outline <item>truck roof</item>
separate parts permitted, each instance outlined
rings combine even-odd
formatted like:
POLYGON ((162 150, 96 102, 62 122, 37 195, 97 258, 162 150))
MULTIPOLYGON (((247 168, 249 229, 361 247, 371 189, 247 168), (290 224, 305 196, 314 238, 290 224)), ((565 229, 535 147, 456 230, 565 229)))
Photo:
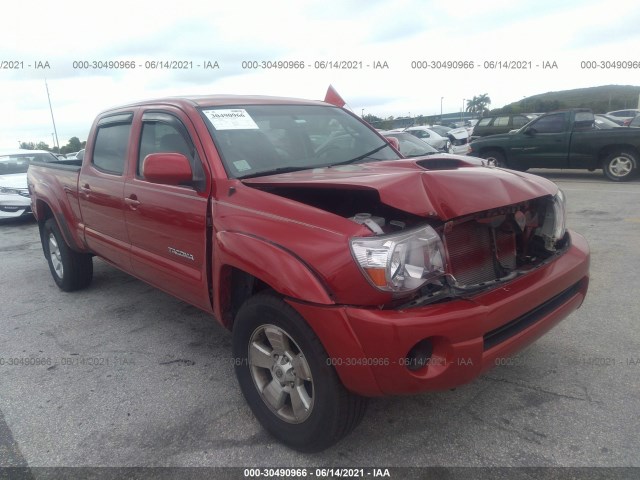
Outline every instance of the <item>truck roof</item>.
POLYGON ((592 112, 592 109, 583 107, 577 107, 573 108, 567 108, 559 109, 547 112, 543 115, 554 113, 576 112, 592 112))
POLYGON ((325 102, 317 100, 311 100, 295 98, 270 96, 246 95, 200 95, 186 96, 164 97, 144 100, 136 102, 112 107, 106 110, 107 111, 129 107, 149 105, 150 104, 159 104, 172 105, 178 107, 192 106, 199 107, 231 106, 238 105, 306 105, 333 106, 325 102))

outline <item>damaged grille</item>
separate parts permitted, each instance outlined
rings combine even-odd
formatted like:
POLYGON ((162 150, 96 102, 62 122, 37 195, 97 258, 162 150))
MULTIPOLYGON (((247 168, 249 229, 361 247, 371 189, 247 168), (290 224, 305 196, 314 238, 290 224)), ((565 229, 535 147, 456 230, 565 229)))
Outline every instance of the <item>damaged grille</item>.
POLYGON ((517 204, 477 213, 447 221, 439 227, 446 258, 443 280, 439 283, 433 282, 426 285, 408 302, 400 304, 397 308, 412 308, 482 291, 525 274, 565 251, 570 243, 570 238, 565 229, 563 206, 556 205, 556 197, 544 196, 517 204))
POLYGON ((496 279, 491 243, 491 233, 488 227, 471 221, 454 227, 450 232, 445 235, 445 243, 449 256, 449 263, 450 273, 454 278, 456 283, 462 285, 472 285, 482 283, 496 279))
POLYGON ((549 255, 536 246, 542 243, 535 233, 540 225, 538 220, 544 211, 544 201, 537 201, 509 207, 499 211, 483 212, 475 216, 450 222, 445 226, 443 238, 448 257, 448 273, 451 285, 458 287, 481 286, 485 283, 503 279, 522 267, 536 263, 549 255))

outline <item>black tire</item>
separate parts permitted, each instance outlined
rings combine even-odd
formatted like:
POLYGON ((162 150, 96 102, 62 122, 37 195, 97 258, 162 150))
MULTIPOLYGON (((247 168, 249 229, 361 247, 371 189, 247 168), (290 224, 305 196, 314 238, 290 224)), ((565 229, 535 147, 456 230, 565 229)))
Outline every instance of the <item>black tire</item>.
POLYGON ((629 181, 637 174, 638 168, 638 160, 636 154, 628 151, 617 151, 608 155, 605 159, 602 165, 604 175, 610 180, 618 182, 629 181))
POLYGON ((241 390, 253 413, 266 430, 281 442, 296 450, 304 452, 317 452, 330 447, 352 431, 360 422, 366 410, 367 399, 348 392, 341 383, 333 367, 329 365, 328 357, 320 341, 304 320, 291 306, 275 295, 268 293, 259 293, 245 302, 237 314, 233 329, 233 350, 235 370, 241 390), (280 348, 277 340, 287 337, 286 348, 280 348), (274 395, 270 396, 265 386, 274 383, 274 395), (257 349, 250 350, 250 345, 258 345, 257 349), (279 351, 287 353, 277 357, 279 351), (297 416, 294 402, 298 404, 297 416))
POLYGON ((43 250, 49 266, 52 275, 55 282, 60 289, 67 292, 81 289, 86 287, 91 283, 93 274, 93 267, 91 255, 77 252, 72 250, 66 243, 54 218, 46 220, 42 229, 41 238, 43 250))
POLYGON ((492 166, 503 168, 507 168, 507 165, 505 157, 503 153, 497 150, 490 150, 482 153, 481 157, 487 161, 487 165, 492 166))

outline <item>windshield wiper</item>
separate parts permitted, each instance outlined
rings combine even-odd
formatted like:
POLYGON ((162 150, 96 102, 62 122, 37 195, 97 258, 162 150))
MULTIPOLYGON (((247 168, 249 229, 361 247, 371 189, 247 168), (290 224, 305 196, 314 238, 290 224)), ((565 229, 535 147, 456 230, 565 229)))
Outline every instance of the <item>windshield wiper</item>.
POLYGON ((240 180, 272 175, 319 168, 329 168, 336 166, 350 164, 366 158, 374 154, 388 146, 387 143, 364 154, 349 160, 327 165, 315 165, 300 167, 279 167, 274 169, 257 172, 237 177, 236 178, 240 180))
POLYGON ((304 167, 293 167, 289 166, 287 167, 280 167, 270 170, 266 170, 245 175, 236 178, 240 180, 258 177, 292 172, 306 170, 315 167, 310 167, 306 166, 304 167))
POLYGON ((432 155, 439 152, 426 152, 424 153, 420 153, 416 154, 406 155, 407 158, 419 157, 432 155))
POLYGON ((335 163, 327 166, 329 168, 331 167, 343 165, 355 163, 372 155, 376 153, 389 145, 386 143, 381 146, 372 150, 372 151, 366 153, 355 158, 340 162, 335 163))

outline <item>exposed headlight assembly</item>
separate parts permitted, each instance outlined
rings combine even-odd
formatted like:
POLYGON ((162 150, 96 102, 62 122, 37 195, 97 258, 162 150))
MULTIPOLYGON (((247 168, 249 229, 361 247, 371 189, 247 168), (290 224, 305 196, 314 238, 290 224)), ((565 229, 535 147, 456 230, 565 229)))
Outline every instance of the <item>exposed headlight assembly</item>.
POLYGON ((352 238, 350 244, 353 255, 368 281, 377 288, 384 291, 399 292, 407 292, 415 290, 430 282, 438 281, 444 274, 445 268, 445 258, 444 249, 440 237, 432 227, 426 226, 419 229, 381 236, 358 238, 352 238))
POLYGON ((558 193, 552 198, 547 206, 543 224, 539 231, 539 235, 544 239, 545 248, 550 251, 555 251, 557 244, 565 235, 566 231, 565 196, 561 190, 558 190, 558 193))

